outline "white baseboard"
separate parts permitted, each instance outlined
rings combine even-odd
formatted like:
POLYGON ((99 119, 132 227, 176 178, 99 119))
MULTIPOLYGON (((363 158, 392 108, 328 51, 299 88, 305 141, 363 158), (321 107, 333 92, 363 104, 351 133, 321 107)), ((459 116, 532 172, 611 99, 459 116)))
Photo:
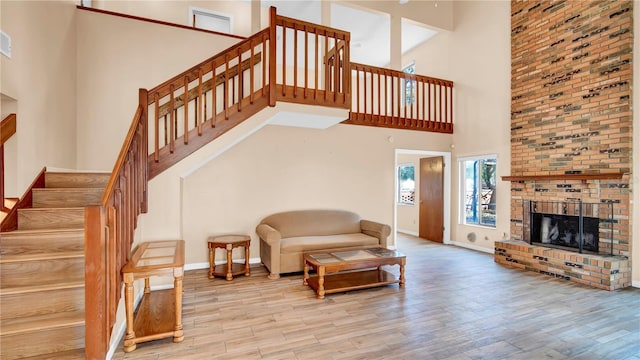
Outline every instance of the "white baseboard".
POLYGON ((450 241, 449 244, 473 250, 490 254, 494 254, 494 249, 492 248, 488 248, 479 246, 472 244, 461 242, 454 241, 450 241))
POLYGON ((632 287, 639 288, 640 288, 640 281, 632 281, 632 287))
POLYGON ((401 229, 397 229, 397 233, 398 232, 405 234, 411 235, 416 237, 420 237, 419 236, 418 232, 407 230, 401 229))

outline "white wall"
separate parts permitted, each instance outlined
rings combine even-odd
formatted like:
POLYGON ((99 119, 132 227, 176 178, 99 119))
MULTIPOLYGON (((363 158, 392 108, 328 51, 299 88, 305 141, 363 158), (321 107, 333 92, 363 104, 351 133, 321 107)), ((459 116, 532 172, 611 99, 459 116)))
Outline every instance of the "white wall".
POLYGON ((14 108, 9 111, 17 113, 17 131, 6 149, 7 163, 7 196, 20 197, 37 174, 44 166, 62 168, 75 168, 76 140, 75 125, 76 71, 76 13, 74 1, 1 1, 0 6, 0 28, 12 38, 12 55, 10 59, 0 55, 0 93, 13 99, 9 102, 3 100, 3 106, 11 103, 14 108))
POLYGON ((298 209, 321 208, 335 208, 355 211, 364 218, 393 225, 395 201, 395 148, 444 151, 448 149, 449 135, 347 125, 337 125, 325 130, 320 130, 275 126, 267 126, 185 178, 182 186, 183 236, 187 243, 186 256, 187 263, 202 263, 207 261, 206 240, 210 235, 226 233, 244 233, 252 236, 251 257, 257 257, 259 253, 259 242, 255 232, 255 227, 263 217, 275 212, 298 209), (393 136, 394 142, 387 141, 389 136, 393 136))
POLYGON ((457 244, 492 252, 495 240, 502 239, 504 233, 508 234, 510 226, 510 183, 498 180, 497 195, 497 225, 495 229, 491 228, 464 225, 458 223, 459 199, 459 173, 456 157, 489 154, 498 154, 498 176, 509 175, 510 169, 510 3, 505 1, 454 1, 454 30, 450 32, 443 31, 423 45, 404 56, 403 63, 416 60, 416 73, 454 81, 454 134, 451 141, 455 147, 452 151, 452 201, 451 216, 453 224, 452 239, 457 244), (467 240, 468 233, 475 233, 477 239, 474 243, 467 240))

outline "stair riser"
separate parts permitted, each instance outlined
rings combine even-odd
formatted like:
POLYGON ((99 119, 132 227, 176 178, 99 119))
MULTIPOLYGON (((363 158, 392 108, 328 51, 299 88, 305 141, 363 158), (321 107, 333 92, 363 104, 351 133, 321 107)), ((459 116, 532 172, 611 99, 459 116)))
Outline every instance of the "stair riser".
POLYGON ((84 324, 71 327, 45 330, 19 334, 0 336, 0 358, 4 360, 9 360, 18 359, 23 357, 34 356, 68 350, 82 348, 84 347, 84 324))
POLYGON ((76 279, 83 278, 84 274, 84 257, 76 258, 17 262, 4 263, 0 264, 0 272, 2 275, 0 278, 0 286, 5 287, 13 287, 27 285, 35 282, 41 284, 50 280, 52 281, 62 279, 76 279))
POLYGON ((92 173, 53 173, 47 172, 45 175, 45 188, 105 188, 111 175, 107 173, 90 174, 92 173))
POLYGON ((75 189, 71 190, 61 189, 33 189, 33 199, 32 206, 35 208, 56 208, 79 207, 83 207, 90 204, 98 204, 100 201, 104 190, 99 188, 93 189, 75 189))
POLYGON ((12 235, 12 233, 4 233, 0 243, 0 255, 15 255, 38 254, 44 254, 56 252, 62 252, 83 251, 84 247, 84 233, 81 231, 69 234, 62 233, 58 234, 53 233, 47 234, 20 234, 12 235))
POLYGON ((32 292, 19 294, 3 295, 0 298, 0 302, 2 305, 2 310, 0 313, 0 319, 10 319, 61 312, 74 311, 84 311, 84 304, 85 298, 84 287, 67 289, 61 289, 46 291, 32 292))
POLYGON ((49 209, 22 209, 18 211, 18 230, 51 229, 78 228, 84 228, 84 208, 77 209, 73 209, 49 209))

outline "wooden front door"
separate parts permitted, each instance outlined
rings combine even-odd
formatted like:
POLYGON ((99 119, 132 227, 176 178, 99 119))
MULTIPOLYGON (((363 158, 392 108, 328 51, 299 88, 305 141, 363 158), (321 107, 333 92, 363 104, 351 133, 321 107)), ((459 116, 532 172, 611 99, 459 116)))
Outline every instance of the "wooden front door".
POLYGON ((419 237, 429 240, 443 243, 444 209, 444 179, 443 175, 444 161, 443 156, 433 157, 420 159, 420 188, 419 211, 419 237))

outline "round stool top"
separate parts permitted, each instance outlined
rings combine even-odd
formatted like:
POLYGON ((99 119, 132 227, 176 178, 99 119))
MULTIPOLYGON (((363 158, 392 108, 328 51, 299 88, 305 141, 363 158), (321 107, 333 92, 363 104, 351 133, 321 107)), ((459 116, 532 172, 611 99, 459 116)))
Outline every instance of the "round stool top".
POLYGON ((250 236, 246 235, 238 235, 232 234, 234 235, 222 235, 214 236, 209 238, 208 242, 213 243, 218 243, 227 244, 232 243, 245 242, 250 240, 250 236))

